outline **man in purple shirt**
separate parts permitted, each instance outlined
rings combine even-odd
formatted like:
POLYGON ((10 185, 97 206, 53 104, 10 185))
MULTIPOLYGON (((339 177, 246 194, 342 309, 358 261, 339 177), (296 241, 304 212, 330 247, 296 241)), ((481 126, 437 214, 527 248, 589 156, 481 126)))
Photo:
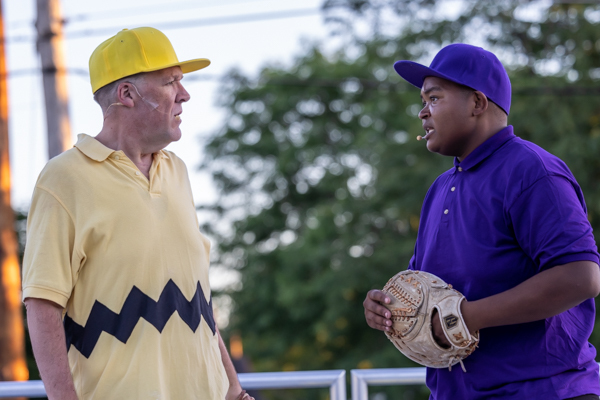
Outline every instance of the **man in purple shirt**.
MULTIPOLYGON (((442 49, 428 67, 408 61, 398 61, 394 66, 400 76, 421 89, 423 108, 418 116, 422 120, 428 151, 454 157, 454 167, 440 176, 432 185, 424 200, 415 251, 408 268, 434 273, 466 296, 460 309, 471 332, 480 331, 479 348, 463 361, 467 371, 427 368, 427 384, 431 391, 431 399, 599 399, 600 387, 596 350, 588 341, 595 319, 594 297, 600 293, 599 256, 590 225, 582 192, 571 172, 562 161, 534 144, 516 137, 507 122, 511 98, 511 88, 507 73, 495 55, 478 47, 455 43, 442 49)), ((389 311, 381 304, 391 302, 380 290, 371 290, 364 302, 366 320, 372 328, 389 331, 392 324, 389 311)), ((432 321, 433 336, 442 344, 446 341, 437 316, 432 321)))

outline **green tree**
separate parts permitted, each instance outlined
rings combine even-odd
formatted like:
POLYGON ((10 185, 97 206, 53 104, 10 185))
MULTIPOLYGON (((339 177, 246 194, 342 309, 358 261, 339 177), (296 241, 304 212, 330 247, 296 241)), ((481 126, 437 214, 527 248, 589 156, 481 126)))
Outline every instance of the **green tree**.
MULTIPOLYGON (((213 213, 213 220, 203 228, 218 242, 218 265, 240 272, 241 290, 229 291, 234 303, 229 330, 242 334, 246 351, 258 371, 415 366, 395 350, 382 333, 369 329, 364 320, 362 302, 368 289, 381 288, 390 277, 406 267, 413 251, 422 200, 431 182, 451 165, 452 160, 428 152, 422 142, 413 140, 421 131, 419 91, 398 78, 391 65, 400 58, 427 62, 443 44, 460 41, 481 43, 494 50, 508 67, 513 84, 513 104, 509 120, 518 135, 540 145, 565 160, 583 187, 593 228, 600 227, 600 201, 598 148, 600 144, 600 107, 596 97, 600 89, 600 7, 593 5, 556 5, 527 14, 526 1, 469 1, 454 20, 439 12, 444 2, 431 0, 393 2, 333 0, 324 4, 325 13, 342 31, 353 27, 349 18, 363 18, 374 26, 372 39, 364 40, 355 33, 340 52, 327 56, 314 45, 289 68, 268 67, 254 80, 232 71, 223 82, 221 104, 229 111, 226 125, 209 140, 204 168, 212 173, 222 196, 215 206, 205 208, 213 213), (391 10, 400 27, 392 33, 381 17, 391 10), (231 223, 231 229, 223 229, 223 224, 231 223)), ((600 345, 600 335, 593 335, 594 344, 600 345)), ((407 389, 425 396, 425 390, 407 389)))

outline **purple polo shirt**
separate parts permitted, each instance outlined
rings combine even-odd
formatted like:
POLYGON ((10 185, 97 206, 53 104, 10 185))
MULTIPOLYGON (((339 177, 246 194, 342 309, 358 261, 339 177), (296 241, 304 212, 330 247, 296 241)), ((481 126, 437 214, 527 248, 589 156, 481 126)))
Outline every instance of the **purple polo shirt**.
MULTIPOLYGON (((557 265, 584 260, 599 262, 599 256, 590 225, 582 192, 573 175, 562 161, 539 147, 514 135, 512 126, 508 126, 483 143, 461 162, 455 159, 455 167, 441 175, 432 185, 424 201, 415 252, 408 268, 434 273, 452 285, 472 301, 506 291, 542 271, 557 265)), ((594 301, 590 299, 575 307, 554 317, 530 323, 481 329, 479 348, 464 361, 467 373, 457 366, 451 370, 427 368, 427 384, 432 391, 431 399, 562 399, 590 393, 600 395, 598 365, 595 361, 596 350, 588 341, 594 325, 595 313, 594 301)))

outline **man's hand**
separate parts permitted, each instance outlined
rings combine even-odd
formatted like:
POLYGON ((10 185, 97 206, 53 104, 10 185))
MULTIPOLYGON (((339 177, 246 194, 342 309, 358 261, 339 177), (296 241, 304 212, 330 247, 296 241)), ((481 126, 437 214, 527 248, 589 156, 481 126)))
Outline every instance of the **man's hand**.
POLYGON ((443 348, 451 348, 451 343, 447 339, 444 333, 442 328, 441 321, 438 311, 434 307, 432 314, 431 325, 433 337, 437 344, 443 348))
POLYGON ((254 400, 254 397, 253 397, 248 394, 247 394, 245 390, 241 390, 239 393, 236 389, 233 394, 231 387, 226 396, 226 400, 254 400))
POLYGON ((392 300, 381 291, 375 289, 368 292, 363 304, 365 312, 365 317, 368 324, 371 328, 377 329, 383 331, 390 331, 392 326, 391 313, 387 308, 381 305, 382 303, 389 304, 392 300))

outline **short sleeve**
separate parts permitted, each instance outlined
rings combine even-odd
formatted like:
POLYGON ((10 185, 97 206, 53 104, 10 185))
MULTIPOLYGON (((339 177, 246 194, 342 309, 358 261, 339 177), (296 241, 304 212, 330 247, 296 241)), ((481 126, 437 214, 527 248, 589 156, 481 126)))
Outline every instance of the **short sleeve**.
POLYGON ((599 258, 591 226, 587 218, 585 205, 581 191, 577 184, 561 176, 547 176, 540 179, 521 193, 511 206, 508 213, 517 241, 525 253, 533 260, 539 271, 558 265, 563 265, 571 262, 587 260, 598 263, 599 258))
POLYGON ((74 251, 75 228, 71 217, 68 212, 57 198, 43 188, 36 187, 27 221, 27 239, 23 263, 23 300, 27 298, 39 298, 52 301, 64 307, 66 306, 76 279, 79 262, 73 269, 74 251))

